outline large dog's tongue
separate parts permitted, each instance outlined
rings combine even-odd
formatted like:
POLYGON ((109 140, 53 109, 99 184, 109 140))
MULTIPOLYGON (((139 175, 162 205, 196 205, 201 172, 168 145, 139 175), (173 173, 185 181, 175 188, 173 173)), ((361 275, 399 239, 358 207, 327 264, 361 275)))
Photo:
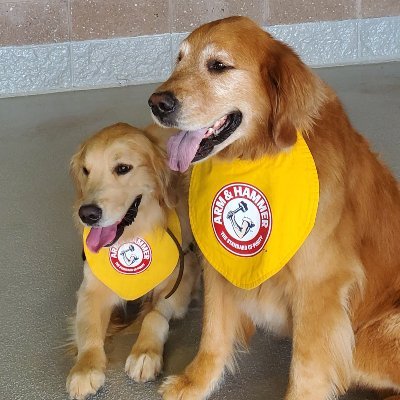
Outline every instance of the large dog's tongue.
POLYGON ((113 241, 116 235, 118 222, 114 224, 107 227, 91 228, 86 240, 86 244, 90 251, 97 253, 100 249, 113 241))
POLYGON ((204 128, 194 131, 182 131, 173 136, 169 139, 167 148, 168 148, 169 165, 172 170, 177 171, 183 172, 187 170, 191 162, 195 156, 201 142, 208 128, 204 128))

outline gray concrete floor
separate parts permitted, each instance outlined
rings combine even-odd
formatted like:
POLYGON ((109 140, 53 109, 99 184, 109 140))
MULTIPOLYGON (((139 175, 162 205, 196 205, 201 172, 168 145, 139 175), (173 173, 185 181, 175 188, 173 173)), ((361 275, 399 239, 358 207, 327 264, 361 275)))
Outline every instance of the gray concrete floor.
MULTIPOLYGON (((81 140, 102 127, 118 121, 125 121, 141 127, 150 121, 147 100, 155 85, 53 94, 0 100, 0 288, 0 399, 43 399, 66 400, 65 379, 72 362, 59 347, 64 343, 66 336, 66 319, 73 311, 75 304, 75 293, 82 278, 82 266, 80 258, 80 243, 71 220, 72 188, 68 175, 69 158, 81 140)), ((339 93, 355 126, 367 136, 398 177, 400 173, 399 151, 400 147, 400 63, 390 63, 378 65, 341 67, 317 70, 339 93)), ((259 332, 254 339, 249 354, 243 354, 238 363, 238 371, 235 376, 228 376, 221 390, 213 395, 212 399, 278 400, 283 398, 287 383, 291 349, 288 341, 259 332)), ((134 340, 134 336, 125 336, 113 341, 110 352, 112 359, 105 386, 94 399, 131 399, 150 400, 159 398, 156 391, 160 381, 143 385, 129 381, 123 371, 124 360, 134 340)), ((200 308, 193 307, 186 320, 173 323, 165 354, 165 374, 177 373, 187 364, 196 352, 200 333, 200 308)), ((354 392, 343 398, 348 400, 375 399, 374 395, 366 392, 354 392)))

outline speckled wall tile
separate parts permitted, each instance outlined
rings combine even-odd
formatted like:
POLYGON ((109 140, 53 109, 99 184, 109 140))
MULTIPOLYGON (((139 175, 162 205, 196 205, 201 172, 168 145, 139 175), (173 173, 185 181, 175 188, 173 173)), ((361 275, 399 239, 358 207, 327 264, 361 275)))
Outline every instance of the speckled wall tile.
POLYGON ((312 66, 333 65, 343 63, 352 63, 356 61, 358 53, 357 24, 357 20, 347 20, 345 21, 335 21, 306 23, 291 25, 278 25, 272 26, 266 29, 274 36, 290 45, 300 55, 304 62, 312 66))
POLYGON ((400 17, 387 17, 385 18, 364 19, 359 21, 360 49, 361 54, 360 55, 364 61, 384 59, 390 59, 394 60, 399 58, 400 54, 400 17))
POLYGON ((138 36, 150 34, 156 34, 168 32, 169 29, 168 0, 112 0, 71 0, 71 8, 72 40, 79 40, 138 36))
POLYGON ((162 81, 167 78, 171 71, 171 45, 170 40, 171 34, 104 40, 81 41, 75 42, 71 45, 72 54, 73 79, 74 87, 89 88, 94 86, 101 87, 133 84, 162 81))
POLYGON ((329 0, 268 0, 269 8, 268 17, 266 23, 271 25, 282 24, 287 24, 303 22, 325 21, 330 20, 342 20, 356 18, 356 0, 339 0, 335 1, 329 0))
POLYGON ((172 14, 173 18, 172 23, 172 32, 180 32, 191 31, 196 27, 206 22, 233 15, 246 15, 262 24, 266 6, 266 0, 244 0, 240 1, 218 0, 175 0, 173 6, 172 14))
POLYGON ((361 0, 361 17, 364 18, 374 17, 391 16, 395 16, 400 15, 400 0, 361 0))
POLYGON ((68 21, 67 0, 43 0, 45 1, 22 2, 5 2, 0 4, 0 46, 36 44, 62 42, 68 40, 68 21))
POLYGON ((4 95, 38 93, 46 91, 59 90, 59 91, 71 87, 71 82, 70 53, 69 44, 53 44, 37 46, 0 47, 0 97, 4 95))

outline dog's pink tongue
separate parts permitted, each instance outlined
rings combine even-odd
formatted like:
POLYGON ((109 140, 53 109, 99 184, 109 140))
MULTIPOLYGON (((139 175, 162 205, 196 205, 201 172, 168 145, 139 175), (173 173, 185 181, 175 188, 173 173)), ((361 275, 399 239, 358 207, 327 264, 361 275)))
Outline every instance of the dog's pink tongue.
POLYGON ((168 148, 169 165, 172 170, 177 171, 183 172, 187 170, 191 162, 195 156, 201 142, 208 128, 204 128, 194 131, 182 131, 177 134, 173 136, 169 139, 167 148, 168 148))
POLYGON ((96 253, 103 247, 113 241, 116 235, 117 227, 118 223, 113 224, 107 227, 95 228, 91 228, 86 240, 86 244, 90 251, 96 253))

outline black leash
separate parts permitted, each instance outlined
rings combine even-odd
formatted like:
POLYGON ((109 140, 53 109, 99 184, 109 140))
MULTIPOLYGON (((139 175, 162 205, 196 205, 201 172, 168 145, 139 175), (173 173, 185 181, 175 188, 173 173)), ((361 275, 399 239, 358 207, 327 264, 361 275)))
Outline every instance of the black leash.
POLYGON ((184 256, 185 254, 179 242, 175 236, 169 228, 167 228, 167 232, 171 238, 174 242, 178 250, 179 254, 179 270, 178 277, 173 287, 169 293, 165 296, 165 299, 167 299, 173 295, 175 293, 179 286, 183 276, 184 268, 184 256))

